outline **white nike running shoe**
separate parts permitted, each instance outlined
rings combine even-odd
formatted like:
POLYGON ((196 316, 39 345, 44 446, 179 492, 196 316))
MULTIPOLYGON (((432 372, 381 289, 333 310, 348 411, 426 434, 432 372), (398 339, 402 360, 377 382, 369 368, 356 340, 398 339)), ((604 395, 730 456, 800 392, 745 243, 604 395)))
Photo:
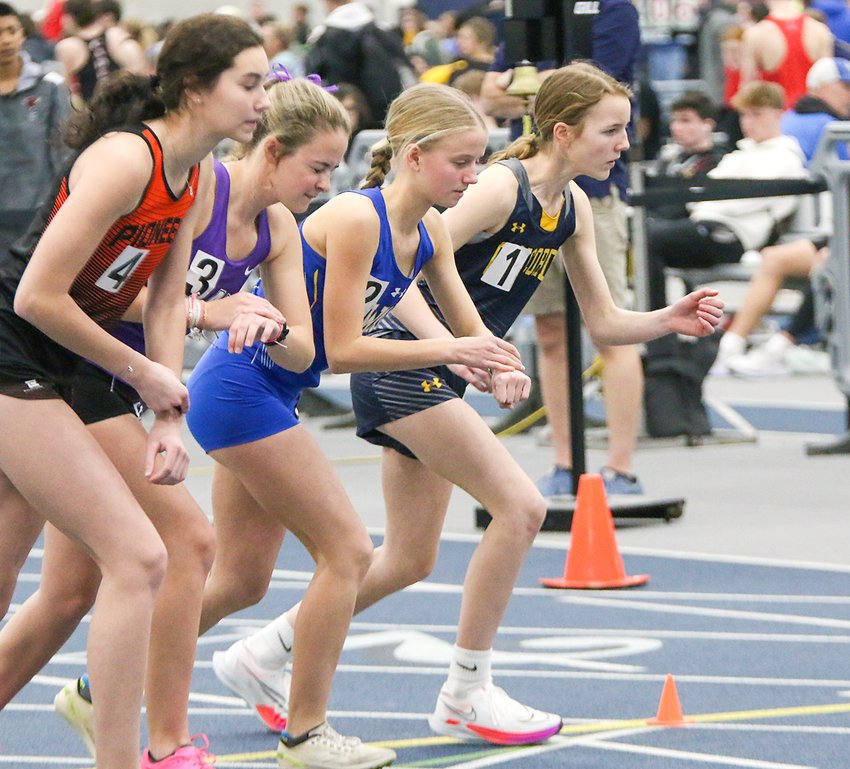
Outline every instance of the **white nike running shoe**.
POLYGON ((468 740, 480 740, 499 745, 519 745, 543 742, 560 731, 562 724, 562 717, 526 706, 511 698, 500 688, 491 683, 473 690, 464 701, 449 695, 444 686, 441 690, 435 710, 429 719, 430 728, 438 734, 468 740))
POLYGON ((213 670, 220 681, 229 689, 248 703, 267 727, 272 731, 279 732, 285 729, 286 725, 291 677, 285 668, 278 670, 268 670, 259 666, 245 644, 243 639, 236 642, 223 652, 214 652, 212 660, 213 670))
POLYGON ((75 679, 58 692, 54 699, 54 709, 77 733, 85 744, 92 758, 96 758, 93 724, 93 705, 81 695, 78 687, 80 679, 75 679))
POLYGON ((277 762, 280 769, 379 769, 387 766, 395 760, 396 755, 393 750, 375 745, 363 743, 359 738, 339 735, 326 721, 294 742, 281 738, 277 753, 277 762))

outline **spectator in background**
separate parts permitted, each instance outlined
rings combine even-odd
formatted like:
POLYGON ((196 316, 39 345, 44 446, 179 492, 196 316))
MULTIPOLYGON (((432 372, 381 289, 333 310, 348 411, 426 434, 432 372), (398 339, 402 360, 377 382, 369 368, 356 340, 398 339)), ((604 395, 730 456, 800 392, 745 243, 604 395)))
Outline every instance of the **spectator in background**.
POLYGON ((769 15, 744 32, 741 53, 741 81, 743 85, 757 79, 779 84, 784 90, 787 108, 793 106, 806 91, 805 78, 810 66, 820 58, 831 57, 834 49, 832 33, 826 25, 801 12, 796 0, 768 0, 769 15))
POLYGON ((481 105, 481 89, 485 76, 485 72, 478 69, 468 69, 458 74, 452 81, 452 86, 465 93, 473 104, 481 116, 488 130, 496 129, 498 126, 495 119, 484 111, 481 105))
POLYGON ((427 16, 419 9, 415 7, 401 9, 399 13, 402 42, 416 72, 420 74, 435 66, 445 63, 445 59, 440 44, 440 38, 433 28, 437 25, 428 23, 427 16))
MULTIPOLYGON (((648 271, 650 310, 666 306, 665 267, 709 267, 717 264, 738 262, 745 251, 762 249, 774 239, 781 224, 794 213, 798 201, 794 196, 703 201, 691 205, 688 217, 672 220, 649 218, 647 224, 648 271)), ((777 179, 804 176, 804 156, 796 139, 781 134, 780 125, 783 116, 784 94, 778 84, 756 81, 743 86, 734 102, 741 115, 741 123, 745 138, 738 143, 738 149, 726 155, 708 175, 716 179, 777 179)))
POLYGON ((346 152, 346 159, 354 138, 361 129, 370 124, 371 118, 368 105, 362 91, 356 86, 350 83, 339 83, 334 94, 346 110, 348 114, 351 126, 348 148, 346 152))
MULTIPOLYGON (((732 321, 720 342, 715 371, 727 370, 740 376, 761 376, 787 372, 787 358, 800 338, 815 325, 810 291, 806 289, 803 303, 788 328, 774 334, 764 343, 745 354, 748 337, 772 306, 778 292, 789 277, 807 277, 821 266, 827 255, 826 236, 819 239, 804 238, 764 248, 761 252, 761 262, 732 321)), ((844 59, 826 58, 816 61, 807 75, 807 93, 783 117, 780 125, 782 133, 796 138, 803 150, 807 165, 811 162, 825 126, 834 121, 850 119, 850 62, 844 59)), ((831 229, 829 211, 831 195, 825 192, 821 196, 822 228, 826 233, 831 229), (826 222, 822 221, 824 208, 827 208, 826 222)), ((838 156, 846 161, 848 154, 846 146, 838 146, 838 156)))
POLYGON ((269 59, 270 67, 277 65, 283 66, 293 77, 301 77, 304 73, 302 56, 292 48, 293 36, 292 29, 276 21, 268 21, 261 26, 260 31, 263 41, 263 46, 269 59))
POLYGON ((35 62, 24 49, 24 30, 17 12, 8 4, 0 2, 0 156, 4 160, 0 164, 0 252, 4 252, 26 230, 38 207, 68 155, 60 136, 60 126, 70 111, 69 93, 62 76, 35 62))
MULTIPOLYGON (((697 178, 706 176, 719 162, 726 151, 725 147, 716 145, 714 136, 717 108, 708 95, 700 91, 688 91, 671 104, 669 126, 671 141, 662 148, 653 173, 658 177, 697 178)), ((666 219, 684 218, 689 214, 683 203, 672 203, 647 209, 648 216, 666 219)))
POLYGON ((318 74, 326 84, 353 83, 362 91, 368 103, 372 121, 369 127, 382 128, 389 102, 416 80, 399 37, 377 26, 373 12, 360 0, 325 0, 327 15, 324 24, 314 29, 307 43, 311 46, 307 53, 304 67, 306 72, 318 74))
POLYGON ((135 74, 146 74, 148 69, 144 54, 140 46, 124 29, 111 23, 112 11, 101 14, 99 4, 91 0, 66 0, 65 13, 73 33, 56 44, 56 55, 67 77, 74 97, 85 102, 91 98, 97 82, 118 69, 124 69, 135 74))
POLYGON ((54 45, 45 38, 29 14, 23 13, 19 13, 19 19, 24 31, 25 37, 23 49, 28 53, 32 61, 39 63, 45 61, 50 61, 54 59, 54 45))
POLYGON ((311 26, 309 22, 309 9, 307 5, 299 3, 292 7, 292 26, 294 38, 300 46, 305 46, 311 32, 311 26))
POLYGON ((735 3, 730 0, 709 0, 706 12, 701 21, 698 34, 698 59, 699 77, 705 82, 709 95, 714 103, 720 104, 724 99, 724 87, 726 75, 725 61, 722 55, 723 36, 727 29, 737 23, 735 3))
POLYGON ((422 74, 421 81, 453 85, 455 80, 461 73, 473 70, 488 71, 494 59, 495 49, 495 28, 492 23, 481 17, 473 17, 460 25, 456 34, 456 40, 460 56, 450 63, 433 67, 422 74))

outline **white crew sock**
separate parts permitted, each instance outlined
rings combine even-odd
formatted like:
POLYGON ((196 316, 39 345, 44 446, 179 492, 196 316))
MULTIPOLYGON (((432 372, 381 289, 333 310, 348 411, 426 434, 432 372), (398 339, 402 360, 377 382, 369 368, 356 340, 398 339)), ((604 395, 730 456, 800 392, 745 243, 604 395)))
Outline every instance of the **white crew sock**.
POLYGON ((294 630, 285 613, 245 639, 245 644, 257 663, 262 667, 271 670, 281 669, 290 661, 294 638, 294 630))
POLYGON ((492 681, 491 670, 492 649, 484 650, 470 650, 464 649, 455 644, 453 648, 452 656, 446 688, 451 696, 461 699, 471 690, 479 686, 488 684, 492 681))

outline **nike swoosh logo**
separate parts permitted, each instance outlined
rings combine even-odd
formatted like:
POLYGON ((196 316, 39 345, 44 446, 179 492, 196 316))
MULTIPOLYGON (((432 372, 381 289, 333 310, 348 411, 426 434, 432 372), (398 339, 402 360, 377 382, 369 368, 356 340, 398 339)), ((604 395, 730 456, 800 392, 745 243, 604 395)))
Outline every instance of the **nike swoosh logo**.
POLYGON ((473 706, 469 706, 465 708, 461 709, 453 706, 444 700, 443 702, 446 708, 453 713, 462 718, 469 721, 476 721, 476 712, 473 706))
POLYGON ((467 666, 459 662, 455 663, 461 668, 470 672, 474 672, 478 671, 477 664, 473 664, 473 666, 467 666))
POLYGON ((252 273, 255 267, 249 267, 244 270, 245 277, 249 277, 252 273))
POLYGON ((277 633, 279 641, 282 647, 286 653, 291 653, 292 649, 291 645, 287 646, 287 645, 282 638, 279 633, 277 633))

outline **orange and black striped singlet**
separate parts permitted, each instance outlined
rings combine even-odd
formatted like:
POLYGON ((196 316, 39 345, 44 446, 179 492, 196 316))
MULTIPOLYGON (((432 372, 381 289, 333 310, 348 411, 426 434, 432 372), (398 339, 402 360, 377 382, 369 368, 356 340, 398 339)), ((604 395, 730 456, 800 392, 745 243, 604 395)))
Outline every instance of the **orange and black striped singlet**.
MULTIPOLYGON (((153 158, 152 173, 142 199, 137 208, 114 223, 77 276, 69 292, 83 311, 102 327, 108 327, 120 320, 151 274, 165 257, 192 202, 198 185, 199 165, 193 166, 188 176, 186 189, 177 197, 169 188, 164 174, 162 148, 157 137, 148 126, 140 126, 119 129, 141 136, 146 142, 153 158)), ((69 196, 67 173, 63 178, 46 224, 50 222, 69 196)))

